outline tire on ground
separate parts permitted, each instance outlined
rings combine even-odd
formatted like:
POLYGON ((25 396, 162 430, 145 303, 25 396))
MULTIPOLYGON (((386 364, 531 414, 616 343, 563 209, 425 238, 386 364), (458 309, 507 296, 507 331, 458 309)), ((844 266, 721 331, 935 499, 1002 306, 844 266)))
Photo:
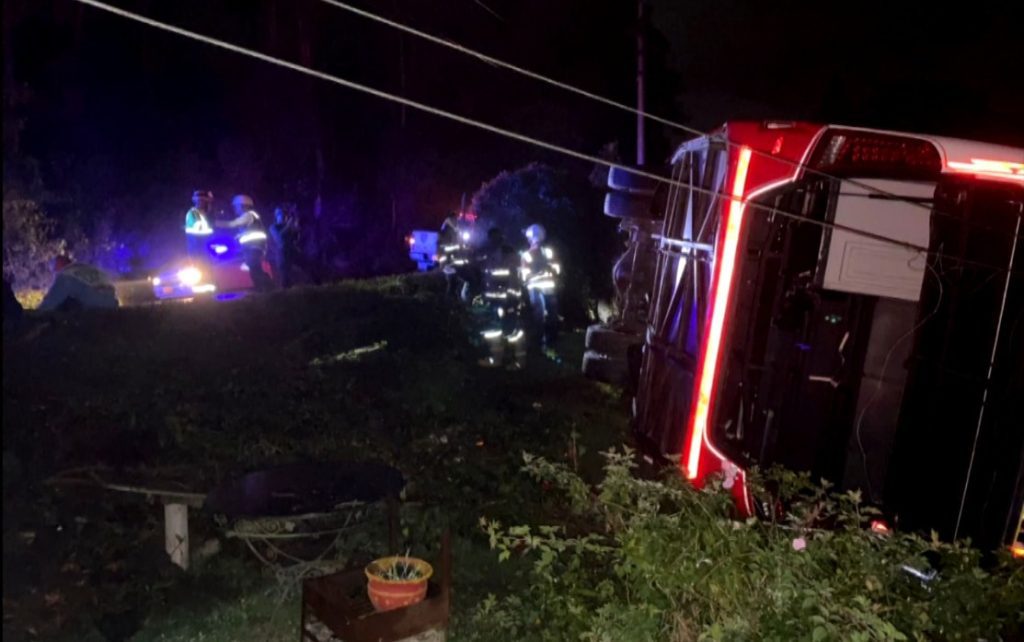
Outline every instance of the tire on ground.
POLYGON ((604 213, 612 218, 636 218, 640 219, 651 218, 655 216, 652 210, 653 198, 649 196, 641 196, 618 192, 609 192, 605 194, 604 213))
POLYGON ((627 382, 629 374, 627 361, 622 358, 612 358, 589 349, 583 356, 582 370, 585 376, 591 379, 615 385, 623 385, 627 382))
POLYGON ((640 335, 618 331, 601 324, 589 326, 586 333, 585 348, 618 359, 626 359, 627 353, 630 347, 642 343, 643 339, 640 335))
POLYGON ((609 168, 607 180, 607 186, 611 189, 643 196, 653 196, 657 186, 657 182, 653 179, 638 174, 632 171, 628 168, 617 166, 613 166, 609 168))

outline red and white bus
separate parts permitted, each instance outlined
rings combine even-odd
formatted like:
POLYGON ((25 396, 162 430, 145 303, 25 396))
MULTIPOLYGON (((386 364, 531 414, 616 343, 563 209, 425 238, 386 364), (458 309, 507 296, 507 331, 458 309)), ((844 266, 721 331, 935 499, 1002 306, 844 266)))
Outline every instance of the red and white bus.
POLYGON ((860 488, 899 528, 936 530, 949 537, 971 536, 983 547, 1019 541, 1024 485, 1024 149, 947 138, 809 123, 731 122, 711 134, 682 144, 671 159, 673 184, 659 200, 665 208, 642 360, 636 382, 634 436, 647 454, 678 465, 686 477, 701 485, 710 475, 723 475, 743 514, 763 509, 747 489, 745 469, 778 464, 828 479, 842 489, 860 488))

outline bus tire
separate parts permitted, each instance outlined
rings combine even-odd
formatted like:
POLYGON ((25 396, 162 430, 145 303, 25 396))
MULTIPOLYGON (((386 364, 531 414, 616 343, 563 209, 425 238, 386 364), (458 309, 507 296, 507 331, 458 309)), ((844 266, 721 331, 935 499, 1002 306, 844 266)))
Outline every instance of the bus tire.
POLYGON ((625 359, 630 347, 642 343, 643 339, 639 335, 617 331, 602 324, 589 326, 586 333, 585 348, 611 357, 625 359))
POLYGON ((625 167, 613 166, 609 168, 607 179, 607 186, 611 189, 636 195, 650 197, 654 195, 657 185, 656 180, 638 174, 625 167))
POLYGON ((623 385, 627 383, 629 373, 627 360, 623 358, 613 358, 589 349, 583 356, 582 370, 585 376, 594 380, 615 385, 623 385))
POLYGON ((653 199, 648 196, 641 196, 620 192, 609 192, 605 194, 604 213, 613 218, 624 218, 645 219, 654 218, 652 207, 653 199))

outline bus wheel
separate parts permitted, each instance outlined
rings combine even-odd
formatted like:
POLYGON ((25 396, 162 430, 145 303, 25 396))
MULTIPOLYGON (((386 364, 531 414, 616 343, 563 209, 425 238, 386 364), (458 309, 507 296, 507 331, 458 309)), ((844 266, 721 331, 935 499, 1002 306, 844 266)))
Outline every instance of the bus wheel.
POLYGON ((599 381, 616 385, 623 385, 627 383, 629 373, 626 358, 613 358, 589 349, 583 356, 582 371, 586 377, 599 381))
POLYGON ((625 359, 630 346, 641 344, 643 340, 641 336, 631 333, 621 332, 602 324, 588 326, 586 334, 585 348, 611 357, 625 359))

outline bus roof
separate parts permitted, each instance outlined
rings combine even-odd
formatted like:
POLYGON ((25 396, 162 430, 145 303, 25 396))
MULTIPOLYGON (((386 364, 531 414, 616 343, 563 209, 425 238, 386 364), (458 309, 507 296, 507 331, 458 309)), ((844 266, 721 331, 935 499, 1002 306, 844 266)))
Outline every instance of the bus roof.
POLYGON ((793 140, 788 134, 796 133, 804 149, 793 157, 802 157, 801 164, 806 164, 812 152, 824 138, 832 134, 862 134, 876 139, 885 138, 924 141, 930 144, 938 154, 941 162, 940 173, 972 175, 981 178, 1024 183, 1024 149, 989 143, 955 138, 832 124, 828 125, 807 122, 765 121, 730 121, 706 136, 696 138, 681 144, 673 155, 672 162, 677 162, 681 154, 704 147, 714 140, 724 140, 734 144, 751 147, 757 153, 775 155, 784 137, 793 140))

